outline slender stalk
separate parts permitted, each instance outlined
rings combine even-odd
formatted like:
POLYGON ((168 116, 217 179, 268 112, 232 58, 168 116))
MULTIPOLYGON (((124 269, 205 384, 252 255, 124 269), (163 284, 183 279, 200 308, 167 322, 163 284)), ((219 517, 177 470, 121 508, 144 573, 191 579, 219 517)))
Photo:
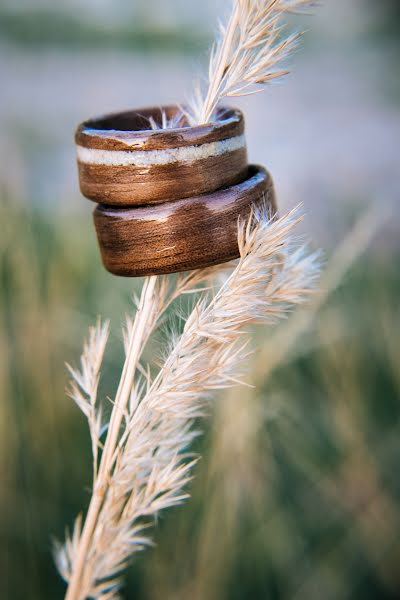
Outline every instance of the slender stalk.
POLYGON ((247 96, 260 92, 264 86, 286 75, 290 71, 281 67, 296 47, 303 33, 290 33, 285 22, 286 14, 296 12, 305 13, 307 8, 311 8, 319 4, 314 0, 231 0, 232 12, 226 26, 222 28, 220 38, 211 53, 208 76, 208 88, 204 98, 199 87, 193 101, 193 105, 189 111, 192 124, 207 123, 214 118, 214 112, 223 98, 247 96))
POLYGON ((214 110, 219 99, 219 90, 226 72, 227 64, 239 18, 239 5, 236 1, 233 12, 229 21, 218 60, 218 64, 208 90, 206 98, 203 105, 200 119, 200 123, 207 123, 211 117, 214 110))
POLYGON ((84 573, 85 561, 100 512, 107 492, 109 477, 113 467, 113 458, 120 431, 122 421, 127 407, 138 362, 146 335, 147 327, 151 318, 154 300, 154 294, 157 277, 153 276, 146 279, 143 286, 139 305, 134 322, 129 345, 114 405, 97 478, 82 533, 78 552, 74 564, 74 568, 65 598, 65 600, 81 600, 80 587, 84 573))

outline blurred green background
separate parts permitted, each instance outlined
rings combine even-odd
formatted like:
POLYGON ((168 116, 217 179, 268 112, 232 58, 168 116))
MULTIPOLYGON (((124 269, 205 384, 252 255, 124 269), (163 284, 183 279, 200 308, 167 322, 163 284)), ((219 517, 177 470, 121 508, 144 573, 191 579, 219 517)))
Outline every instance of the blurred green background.
MULTIPOLYGON (((135 558, 123 597, 144 600, 222 600, 399 599, 400 595, 400 321, 399 296, 400 94, 399 55, 400 13, 398 0, 326 0, 314 17, 294 23, 309 30, 291 78, 262 95, 239 102, 245 110, 251 160, 266 164, 274 176, 282 212, 302 201, 307 215, 303 229, 315 247, 325 248, 326 270, 322 286, 326 298, 273 331, 258 329, 255 335, 258 351, 247 373, 256 390, 234 390, 217 398, 198 449, 204 457, 197 469, 189 503, 165 514, 154 529, 156 547, 135 558)), ((218 17, 227 11, 226 1, 154 0, 65 0, 57 5, 49 0, 0 1, 0 288, 0 597, 9 600, 62 599, 64 587, 52 564, 51 537, 63 537, 64 529, 88 503, 91 472, 89 440, 84 419, 64 393, 66 381, 64 361, 77 362, 85 332, 99 314, 111 318, 113 330, 104 372, 104 395, 112 395, 122 360, 120 325, 141 282, 113 278, 102 269, 91 220, 91 205, 79 195, 72 136, 78 121, 106 111, 185 99, 190 94, 194 72, 204 73, 208 49, 218 17)))

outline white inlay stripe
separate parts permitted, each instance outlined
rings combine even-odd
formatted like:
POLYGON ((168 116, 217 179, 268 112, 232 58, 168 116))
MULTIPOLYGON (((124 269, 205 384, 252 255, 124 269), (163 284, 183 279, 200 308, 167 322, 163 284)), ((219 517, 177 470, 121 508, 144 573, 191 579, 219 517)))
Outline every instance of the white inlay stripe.
POLYGON ((88 148, 77 145, 77 155, 80 163, 92 165, 117 166, 144 166, 165 165, 179 162, 190 164, 200 160, 222 155, 245 147, 245 136, 243 135, 221 141, 206 143, 199 146, 191 146, 159 150, 149 150, 145 151, 131 150, 124 151, 114 150, 105 150, 88 148))

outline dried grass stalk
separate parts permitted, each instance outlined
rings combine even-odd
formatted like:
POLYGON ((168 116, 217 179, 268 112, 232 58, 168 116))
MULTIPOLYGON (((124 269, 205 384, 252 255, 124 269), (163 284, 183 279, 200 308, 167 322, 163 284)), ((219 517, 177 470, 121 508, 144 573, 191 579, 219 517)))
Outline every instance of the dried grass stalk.
POLYGON ((284 20, 288 12, 305 12, 316 6, 316 2, 312 0, 233 0, 232 12, 226 24, 220 24, 219 39, 211 52, 208 77, 208 88, 204 96, 199 85, 189 108, 189 116, 192 123, 206 123, 212 120, 217 106, 223 98, 243 96, 259 92, 263 86, 287 74, 288 70, 282 66, 297 44, 302 33, 288 33, 284 20))
MULTIPOLYGON (((68 584, 66 600, 110 600, 118 597, 121 582, 120 576, 134 552, 142 549, 151 543, 147 530, 159 512, 187 499, 186 487, 196 460, 190 452, 190 444, 198 434, 194 426, 195 421, 206 414, 207 403, 213 391, 242 383, 241 365, 250 352, 244 333, 248 325, 257 322, 273 324, 306 299, 312 289, 318 269, 315 255, 308 255, 291 232, 299 220, 294 211, 286 217, 271 222, 265 213, 254 213, 249 221, 238 223, 238 238, 241 257, 214 297, 210 292, 209 281, 221 268, 207 269, 180 276, 176 279, 151 277, 145 280, 134 321, 127 317, 124 335, 126 357, 109 423, 103 422, 103 413, 97 397, 101 366, 108 335, 108 323, 92 328, 81 359, 81 369, 69 368, 72 378, 69 393, 88 419, 93 451, 93 491, 85 521, 78 517, 71 535, 55 549, 58 568, 68 584), (181 295, 196 291, 202 282, 202 294, 188 317, 182 335, 172 338, 165 362, 154 379, 140 361, 148 339, 159 324, 169 305, 181 295), (106 431, 104 446, 100 440, 106 431)), ((209 121, 222 97, 255 93, 257 84, 265 84, 285 74, 280 65, 298 41, 298 33, 283 37, 282 16, 289 11, 300 10, 315 4, 307 0, 236 0, 231 17, 226 27, 221 27, 221 39, 211 56, 208 91, 204 100, 199 92, 189 117, 192 123, 209 121)), ((172 126, 163 115, 161 124, 150 122, 152 128, 172 126)))
POLYGON ((93 465, 93 469, 94 481, 97 476, 98 453, 101 445, 100 441, 103 427, 102 408, 98 403, 97 394, 100 375, 100 371, 109 334, 109 323, 107 320, 103 325, 99 320, 96 326, 90 328, 88 338, 84 345, 83 353, 81 357, 81 369, 75 369, 66 364, 71 376, 71 380, 68 394, 76 403, 86 417, 88 422, 92 445, 93 465))
MULTIPOLYGON (((133 362, 130 355, 134 337, 137 345, 138 327, 129 320, 126 329, 127 361, 134 366, 137 375, 128 382, 129 393, 122 411, 120 400, 116 401, 113 413, 119 412, 119 424, 115 445, 108 444, 112 427, 111 421, 99 471, 95 479, 92 499, 84 529, 79 516, 72 534, 57 550, 57 564, 62 575, 69 583, 68 600, 99 599, 117 599, 121 583, 120 576, 133 554, 151 544, 148 529, 160 511, 183 502, 188 496, 186 489, 196 458, 190 452, 190 444, 198 434, 194 422, 207 413, 207 404, 213 391, 242 383, 242 362, 251 353, 245 333, 252 323, 273 324, 285 317, 294 306, 304 302, 312 290, 318 271, 317 256, 308 253, 292 233, 299 220, 295 210, 279 220, 269 221, 266 214, 254 213, 249 221, 238 223, 238 236, 241 258, 216 293, 203 292, 186 321, 182 334, 173 340, 165 361, 155 378, 151 378, 149 369, 138 368, 141 353, 150 333, 156 326, 167 305, 180 294, 194 291, 193 287, 210 274, 209 270, 179 277, 175 288, 170 279, 162 278, 146 284, 141 305, 142 332, 138 351, 133 362), (145 309, 143 297, 149 298, 150 289, 151 308, 145 309)), ((73 371, 72 395, 88 419, 92 434, 95 464, 99 439, 95 406, 100 363, 103 355, 108 327, 99 323, 91 332, 83 354, 81 371, 73 371)))

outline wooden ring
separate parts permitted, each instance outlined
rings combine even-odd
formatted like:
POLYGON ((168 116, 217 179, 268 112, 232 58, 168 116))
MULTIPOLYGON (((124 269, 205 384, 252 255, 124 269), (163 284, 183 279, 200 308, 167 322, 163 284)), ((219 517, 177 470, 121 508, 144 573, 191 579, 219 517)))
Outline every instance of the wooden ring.
POLYGON ((149 108, 118 113, 86 121, 78 127, 76 134, 77 153, 81 191, 88 199, 104 204, 115 206, 130 206, 154 204, 191 197, 200 194, 206 194, 223 187, 234 185, 244 179, 247 169, 247 152, 244 134, 244 117, 240 110, 229 108, 220 108, 216 122, 190 128, 178 106, 168 106, 161 108, 149 108), (161 127, 163 118, 176 123, 177 127, 169 129, 150 129, 155 124, 161 127))
POLYGON ((113 274, 131 277, 170 273, 195 269, 226 262, 239 257, 237 238, 238 217, 248 217, 252 206, 265 206, 272 215, 276 212, 274 189, 271 177, 264 168, 257 166, 249 166, 245 180, 231 187, 187 199, 181 199, 157 205, 124 209, 101 205, 94 210, 94 220, 104 265, 113 274))

